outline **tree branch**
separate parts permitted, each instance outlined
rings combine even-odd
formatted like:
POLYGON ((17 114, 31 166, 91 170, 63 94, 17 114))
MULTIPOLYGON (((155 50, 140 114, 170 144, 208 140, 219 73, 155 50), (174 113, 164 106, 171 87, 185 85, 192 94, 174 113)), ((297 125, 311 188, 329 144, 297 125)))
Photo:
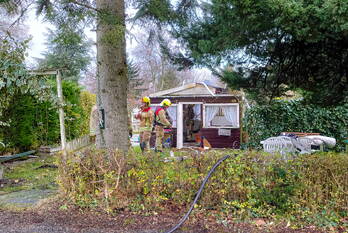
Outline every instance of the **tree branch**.
POLYGON ((70 0, 70 2, 76 5, 78 5, 89 9, 93 10, 97 12, 98 12, 100 11, 96 8, 90 5, 76 1, 77 0, 70 0))
POLYGON ((22 18, 29 8, 33 3, 33 2, 30 3, 26 6, 24 8, 23 7, 19 16, 9 27, 7 31, 9 32, 9 28, 10 29, 19 22, 21 18, 22 18))

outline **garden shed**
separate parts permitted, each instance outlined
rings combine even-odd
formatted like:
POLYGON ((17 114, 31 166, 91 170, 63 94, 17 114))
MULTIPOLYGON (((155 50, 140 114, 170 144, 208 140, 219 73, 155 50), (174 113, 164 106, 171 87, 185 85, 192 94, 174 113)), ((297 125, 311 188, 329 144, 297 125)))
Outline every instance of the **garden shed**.
POLYGON ((205 137, 213 148, 239 148, 241 139, 241 126, 240 122, 241 116, 241 109, 240 105, 242 100, 242 96, 240 92, 229 90, 223 87, 206 82, 192 83, 178 87, 154 93, 150 95, 151 101, 151 107, 154 109, 159 106, 162 100, 166 98, 171 100, 172 106, 167 111, 169 118, 172 122, 173 128, 173 146, 179 148, 187 147, 197 145, 201 138, 205 137))

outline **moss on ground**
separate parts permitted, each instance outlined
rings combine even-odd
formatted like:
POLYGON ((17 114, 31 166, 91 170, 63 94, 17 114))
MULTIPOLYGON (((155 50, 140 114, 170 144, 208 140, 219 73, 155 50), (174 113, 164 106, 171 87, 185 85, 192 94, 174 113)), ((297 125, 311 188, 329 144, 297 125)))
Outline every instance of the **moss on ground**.
POLYGON ((12 184, 4 184, 3 187, 0 187, 0 192, 4 193, 13 192, 24 190, 39 189, 43 190, 52 189, 57 189, 56 178, 58 174, 58 169, 49 167, 44 168, 40 168, 41 166, 46 165, 56 165, 56 156, 48 156, 44 157, 40 157, 24 161, 20 161, 11 163, 4 164, 5 168, 4 171, 4 179, 8 179, 12 184))

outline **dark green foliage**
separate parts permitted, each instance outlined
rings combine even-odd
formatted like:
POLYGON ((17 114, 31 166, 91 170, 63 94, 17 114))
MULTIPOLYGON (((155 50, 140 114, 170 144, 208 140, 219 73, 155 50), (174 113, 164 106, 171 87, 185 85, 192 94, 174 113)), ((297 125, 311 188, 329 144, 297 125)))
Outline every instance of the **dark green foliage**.
POLYGON ((32 144, 36 144, 36 135, 32 135, 33 121, 35 118, 35 104, 32 104, 33 99, 39 99, 45 96, 45 88, 41 86, 41 77, 34 78, 30 76, 25 66, 25 53, 29 41, 19 41, 11 37, 0 39, 0 141, 9 142, 10 145, 13 144, 23 149, 28 147, 32 144), (28 106, 28 114, 26 119, 26 117, 23 110, 28 106), (15 129, 9 128, 11 124, 15 126, 15 129), (9 140, 9 137, 13 138, 13 141, 9 140), (24 133, 27 129, 28 134, 24 133), (10 116, 14 116, 13 120, 10 116), (18 132, 14 130, 18 128, 18 132))
POLYGON ((36 117, 36 113, 35 98, 29 94, 25 94, 17 93, 13 98, 9 106, 4 112, 4 119, 10 119, 10 123, 11 127, 3 127, 1 131, 4 136, 4 143, 12 147, 17 148, 22 151, 29 150, 33 146, 37 145, 38 141, 37 132, 35 129, 36 117))
POLYGON ((291 209, 292 199, 295 195, 295 191, 299 185, 295 179, 296 175, 286 173, 291 172, 295 173, 291 169, 277 166, 277 164, 270 168, 269 177, 267 177, 268 185, 261 185, 264 178, 260 176, 260 180, 256 184, 258 187, 252 195, 252 197, 256 199, 255 206, 257 208, 264 206, 270 206, 274 207, 274 211, 279 214, 279 213, 283 213, 290 209, 291 209))
MULTIPOLYGON (((5 110, 0 122, 6 119, 10 122, 9 126, 1 127, 0 130, 0 135, 3 135, 4 142, 7 146, 22 151, 28 150, 43 145, 51 145, 60 143, 60 132, 58 110, 56 104, 52 101, 40 101, 35 96, 28 94, 23 94, 19 93, 12 97, 11 102, 5 110)), ((92 103, 82 103, 80 99, 81 97, 81 88, 75 82, 69 81, 63 81, 63 92, 65 104, 64 110, 65 112, 65 123, 67 140, 71 140, 88 133, 89 131, 89 117, 92 103), (87 105, 85 108, 82 106, 87 105)), ((56 92, 56 87, 54 82, 50 81, 51 89, 54 96, 56 92)))
POLYGON ((82 72, 87 70, 87 68, 92 59, 91 51, 93 42, 86 37, 85 32, 85 27, 93 25, 93 22, 91 18, 90 10, 86 8, 73 3, 69 1, 57 1, 53 3, 49 0, 41 0, 37 2, 37 7, 38 13, 42 15, 49 22, 55 26, 55 30, 49 30, 46 41, 47 51, 43 53, 44 59, 38 59, 39 69, 56 69, 58 68, 62 70, 63 79, 77 81, 80 77, 82 72))
POLYGON ((291 101, 287 102, 283 101, 275 101, 272 105, 254 106, 247 111, 243 120, 244 129, 249 137, 249 141, 246 145, 247 147, 256 148, 260 148, 261 146, 260 141, 267 139, 269 137, 276 136, 283 132, 308 132, 319 133, 322 135, 335 138, 337 142, 336 150, 343 150, 343 140, 348 137, 348 105, 346 104, 342 106, 334 107, 319 107, 315 105, 305 105, 299 101, 291 101))
MULTIPOLYGON (((175 51, 171 56, 173 60, 185 66, 205 66, 211 69, 233 88, 243 88, 254 96, 256 100, 271 100, 275 97, 280 96, 289 89, 301 88, 306 91, 306 99, 312 103, 329 106, 342 104, 348 95, 348 36, 347 32, 348 24, 348 1, 310 0, 301 1, 285 0, 250 0, 246 1, 234 0, 215 0, 204 2, 182 0, 169 3, 165 1, 154 10, 152 5, 158 2, 150 0, 137 0, 140 6, 139 17, 157 22, 160 30, 169 27, 171 33, 188 51, 184 54, 180 54, 175 51), (227 65, 233 68, 222 72, 219 68, 223 65, 227 65)), ((162 42, 165 51, 170 54, 169 46, 162 42)))
POLYGON ((58 112, 56 107, 52 102, 48 101, 45 101, 37 104, 37 115, 36 124, 37 122, 36 128, 38 139, 40 143, 40 145, 54 145, 59 143, 60 141, 60 136, 59 117, 58 112))
POLYGON ((63 73, 65 79, 73 80, 77 81, 80 77, 80 73, 87 70, 87 66, 88 66, 91 60, 90 51, 92 43, 85 38, 84 34, 83 29, 74 24, 61 24, 63 25, 58 25, 58 29, 55 31, 49 31, 47 44, 48 52, 43 53, 44 58, 39 61, 39 69, 55 69, 60 68, 65 70, 63 73))
POLYGON ((0 132, 4 138, 4 142, 8 148, 12 148, 16 150, 23 151, 38 147, 38 146, 43 145, 55 144, 59 142, 59 120, 57 110, 51 102, 47 101, 41 102, 35 97, 29 94, 23 94, 19 93, 13 97, 10 105, 5 109, 3 118, 8 120, 10 122, 9 126, 1 127, 0 132))
POLYGON ((80 98, 81 88, 77 84, 73 82, 63 81, 63 95, 65 99, 66 103, 66 105, 64 109, 66 116, 65 118, 66 122, 66 130, 67 140, 69 140, 82 136, 81 129, 82 131, 82 125, 83 115, 85 114, 89 114, 88 112, 84 113, 80 102, 80 98))
POLYGON ((11 99, 13 95, 19 92, 25 93, 27 90, 27 86, 31 84, 32 78, 31 80, 29 76, 24 64, 25 56, 25 52, 27 48, 29 41, 18 41, 14 39, 10 38, 11 39, 1 39, 0 42, 0 97, 0 116, 1 114, 1 109, 7 106, 9 99, 11 99))
POLYGON ((175 15, 176 15, 172 8, 171 1, 169 0, 135 0, 137 1, 133 1, 134 5, 134 7, 139 10, 138 11, 135 17, 136 19, 147 20, 154 20, 158 21, 162 23, 168 22, 169 19, 176 17, 175 15))

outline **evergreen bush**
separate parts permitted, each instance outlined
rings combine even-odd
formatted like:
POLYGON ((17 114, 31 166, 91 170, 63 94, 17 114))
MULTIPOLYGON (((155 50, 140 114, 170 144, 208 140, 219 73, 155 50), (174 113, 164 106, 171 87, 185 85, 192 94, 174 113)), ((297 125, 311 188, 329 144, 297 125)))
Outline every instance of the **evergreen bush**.
MULTIPOLYGON (((2 135, 4 143, 10 148, 16 151, 23 151, 36 148, 41 145, 52 145, 60 143, 60 133, 58 109, 54 99, 44 100, 39 100, 36 96, 29 93, 23 94, 19 92, 11 98, 11 102, 3 112, 1 120, 11 123, 0 128, 0 135, 2 135)), ((66 139, 70 140, 88 134, 89 128, 89 119, 91 108, 95 103, 95 99, 94 95, 82 90, 80 86, 75 82, 69 81, 63 81, 62 85, 65 104, 64 108, 65 114, 66 139)), ((57 94, 55 82, 49 80, 48 84, 51 85, 51 92, 54 97, 57 94)))
POLYGON ((299 101, 277 101, 270 105, 260 105, 254 106, 246 111, 243 121, 244 130, 248 136, 248 141, 244 146, 251 148, 261 148, 260 141, 264 140, 270 137, 277 136, 282 132, 303 132, 320 133, 321 135, 335 138, 337 142, 336 150, 341 151, 344 149, 343 139, 348 138, 348 104, 341 106, 327 108, 309 104, 305 105, 299 101))

